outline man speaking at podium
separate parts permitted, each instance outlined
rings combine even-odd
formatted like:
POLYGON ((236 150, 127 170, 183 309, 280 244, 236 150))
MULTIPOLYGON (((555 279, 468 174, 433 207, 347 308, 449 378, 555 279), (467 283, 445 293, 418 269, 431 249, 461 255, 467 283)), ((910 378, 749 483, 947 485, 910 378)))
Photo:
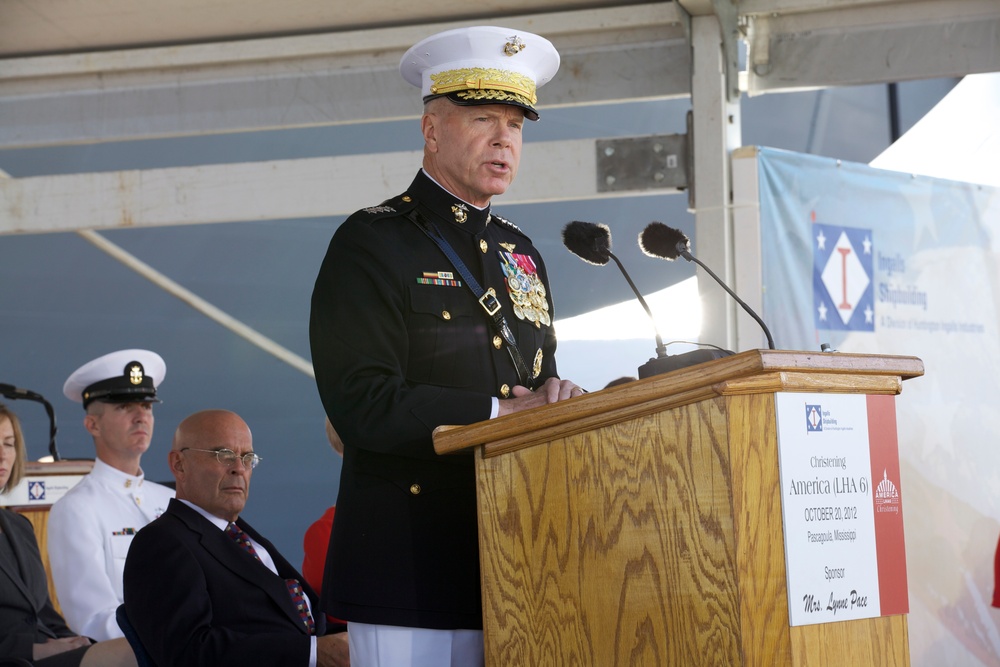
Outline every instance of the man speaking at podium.
POLYGON ((339 497, 323 588, 324 606, 329 613, 347 620, 353 666, 438 667, 484 664, 474 462, 469 455, 437 456, 430 435, 437 425, 474 423, 583 394, 579 386, 557 378, 551 300, 544 263, 524 231, 490 211, 491 198, 507 191, 519 166, 525 120, 537 120, 536 89, 553 78, 560 58, 550 41, 533 34, 507 28, 473 27, 437 33, 412 47, 400 62, 401 75, 422 91, 423 167, 404 193, 354 214, 335 232, 312 294, 310 341, 319 394, 345 445, 339 497))

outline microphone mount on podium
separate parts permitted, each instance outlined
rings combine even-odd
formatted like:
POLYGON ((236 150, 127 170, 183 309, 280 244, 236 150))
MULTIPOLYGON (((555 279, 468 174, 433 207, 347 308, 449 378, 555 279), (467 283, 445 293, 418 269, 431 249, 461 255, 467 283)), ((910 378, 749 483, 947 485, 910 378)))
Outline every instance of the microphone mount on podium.
POLYGON ((611 251, 611 233, 607 225, 596 223, 573 221, 564 226, 563 241, 568 250, 588 263, 603 266, 613 259, 652 322, 656 341, 655 356, 638 368, 638 375, 640 379, 657 375, 681 368, 730 355, 731 351, 716 348, 710 349, 698 349, 677 355, 668 355, 650 308, 629 275, 621 261, 611 251))
POLYGON ((706 265, 691 254, 689 238, 681 231, 670 227, 660 222, 651 222, 640 235, 639 240, 640 247, 644 253, 652 257, 660 258, 672 261, 679 256, 702 267, 761 327, 766 337, 768 344, 768 349, 774 350, 775 346, 770 331, 762 319, 723 281, 706 265))
POLYGON ((0 395, 12 400, 25 399, 42 403, 49 419, 50 429, 49 453, 53 461, 60 461, 61 459, 56 444, 56 436, 57 430, 55 414, 51 403, 38 393, 27 389, 19 388, 9 384, 0 383, 0 395))

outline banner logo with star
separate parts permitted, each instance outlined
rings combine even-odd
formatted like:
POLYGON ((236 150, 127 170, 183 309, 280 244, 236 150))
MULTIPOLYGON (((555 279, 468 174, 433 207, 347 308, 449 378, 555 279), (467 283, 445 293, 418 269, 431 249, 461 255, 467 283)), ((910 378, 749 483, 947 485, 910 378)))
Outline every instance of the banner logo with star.
POLYGON ((812 231, 814 253, 813 272, 814 316, 817 329, 860 331, 875 331, 873 264, 873 235, 871 229, 862 229, 823 224, 813 224, 812 231))

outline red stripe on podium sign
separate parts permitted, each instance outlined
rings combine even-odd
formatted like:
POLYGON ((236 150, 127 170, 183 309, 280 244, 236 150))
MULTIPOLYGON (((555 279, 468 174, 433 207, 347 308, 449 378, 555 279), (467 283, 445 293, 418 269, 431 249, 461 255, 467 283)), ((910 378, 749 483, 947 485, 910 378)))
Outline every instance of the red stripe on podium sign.
POLYGON ((891 395, 867 395, 867 405, 871 468, 872 494, 881 616, 908 613, 908 595, 901 495, 895 403, 895 397, 891 395))

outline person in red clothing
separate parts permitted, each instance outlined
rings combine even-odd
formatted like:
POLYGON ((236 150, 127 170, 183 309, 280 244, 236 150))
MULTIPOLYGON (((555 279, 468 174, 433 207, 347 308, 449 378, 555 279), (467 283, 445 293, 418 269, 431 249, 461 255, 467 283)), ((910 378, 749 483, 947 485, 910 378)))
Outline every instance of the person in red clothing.
POLYGON ((325 561, 336 508, 332 506, 325 511, 321 517, 309 526, 304 535, 304 557, 302 565, 302 574, 311 586, 322 586, 325 561))
MULTIPOLYGON (((304 557, 301 572, 306 581, 316 590, 322 590, 322 584, 324 571, 336 507, 331 505, 322 516, 308 527, 304 535, 304 557)), ((327 417, 325 423, 326 434, 331 446, 338 455, 343 455, 343 444, 339 436, 327 417)), ((346 626, 346 622, 328 615, 327 620, 328 626, 342 624, 346 626)))
POLYGON ((996 607, 1000 607, 1000 541, 998 541, 997 550, 996 548, 994 563, 995 582, 992 600, 992 606, 996 607))

